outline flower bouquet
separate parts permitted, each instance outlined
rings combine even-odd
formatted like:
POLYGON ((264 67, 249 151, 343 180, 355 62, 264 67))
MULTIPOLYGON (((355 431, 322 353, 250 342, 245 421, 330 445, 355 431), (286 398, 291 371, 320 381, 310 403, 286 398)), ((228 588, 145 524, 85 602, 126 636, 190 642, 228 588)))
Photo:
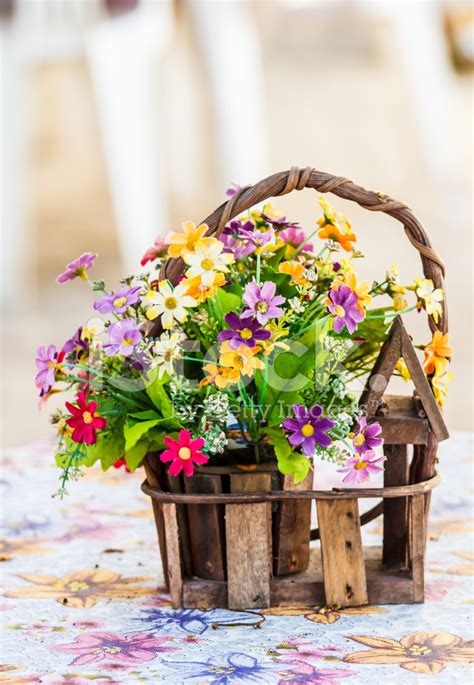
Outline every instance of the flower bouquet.
MULTIPOLYGON (((387 335, 393 317, 414 310, 425 310, 435 322, 442 313, 443 293, 427 278, 416 278, 411 284, 401 285, 396 264, 374 283, 359 280, 356 263, 363 257, 349 219, 321 198, 321 215, 310 235, 268 203, 228 222, 219 238, 209 237, 207 224, 183 223, 182 230, 157 240, 141 261, 148 271, 122 279, 119 289, 109 290, 101 279, 92 280, 89 275, 97 255, 88 252, 72 263, 56 280, 61 284, 80 278, 92 289, 94 322, 84 324, 58 349, 53 345, 38 348, 36 382, 43 404, 54 392, 69 392, 69 401, 50 418, 57 431, 56 463, 61 470, 59 494, 64 495, 68 481, 75 480, 83 470, 99 462, 103 470, 114 467, 134 472, 151 453, 166 466, 170 478, 187 477, 211 465, 240 465, 247 469, 276 460, 280 473, 293 476, 295 484, 305 479, 315 460, 334 462, 348 484, 361 483, 382 470, 385 457, 375 450, 383 443, 378 422, 368 423, 358 402, 363 383, 387 335), (160 276, 160 269, 167 258, 182 258, 186 267, 176 286, 160 276), (103 326, 97 326, 97 315, 102 315, 103 326)), ((437 331, 424 347, 424 368, 438 403, 442 405, 450 375, 447 362, 451 354, 448 335, 437 331)), ((396 372, 407 381, 409 374, 401 359, 396 372)))

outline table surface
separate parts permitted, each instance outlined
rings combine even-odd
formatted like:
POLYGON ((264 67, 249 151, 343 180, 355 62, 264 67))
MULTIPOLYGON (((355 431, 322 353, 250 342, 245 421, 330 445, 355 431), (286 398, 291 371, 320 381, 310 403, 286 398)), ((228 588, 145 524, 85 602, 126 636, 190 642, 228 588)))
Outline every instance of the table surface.
MULTIPOLYGON (((57 472, 52 466, 52 452, 49 446, 35 445, 5 450, 2 474, 2 562, 3 596, 0 602, 3 618, 1 683, 89 684, 104 685, 150 682, 232 685, 243 683, 394 684, 434 682, 438 685, 471 682, 470 662, 474 661, 472 635, 473 574, 472 517, 472 440, 469 434, 459 433, 440 447, 441 486, 434 492, 427 557, 427 596, 425 605, 383 606, 328 611, 317 607, 275 609, 257 613, 172 609, 162 584, 161 567, 150 503, 139 490, 140 474, 130 476, 122 470, 102 473, 98 468, 70 487, 70 496, 62 500, 50 497, 57 487, 57 472)), ((380 533, 380 519, 364 529, 365 541, 377 545, 380 533)))

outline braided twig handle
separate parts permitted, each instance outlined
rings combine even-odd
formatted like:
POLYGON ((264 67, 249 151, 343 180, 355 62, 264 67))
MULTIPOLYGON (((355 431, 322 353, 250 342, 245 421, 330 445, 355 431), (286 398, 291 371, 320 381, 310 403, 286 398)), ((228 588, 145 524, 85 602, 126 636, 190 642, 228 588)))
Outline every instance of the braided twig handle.
MULTIPOLYGON (((431 279, 435 287, 443 290, 444 295, 442 315, 437 323, 429 316, 429 324, 432 331, 441 330, 444 334, 448 329, 447 304, 444 289, 444 263, 432 247, 428 234, 407 205, 380 193, 368 190, 346 178, 319 171, 311 167, 302 168, 292 167, 287 171, 279 172, 264 179, 254 185, 241 188, 226 202, 220 206, 202 222, 209 226, 207 236, 219 237, 225 226, 231 219, 255 205, 271 197, 284 195, 296 189, 312 188, 322 193, 330 192, 342 198, 355 202, 367 210, 384 212, 398 220, 403 226, 408 239, 420 254, 425 277, 431 279)), ((182 259, 170 259, 164 263, 159 276, 168 279, 175 285, 186 269, 182 259)), ((158 330, 156 324, 151 331, 151 335, 157 334, 158 330)))

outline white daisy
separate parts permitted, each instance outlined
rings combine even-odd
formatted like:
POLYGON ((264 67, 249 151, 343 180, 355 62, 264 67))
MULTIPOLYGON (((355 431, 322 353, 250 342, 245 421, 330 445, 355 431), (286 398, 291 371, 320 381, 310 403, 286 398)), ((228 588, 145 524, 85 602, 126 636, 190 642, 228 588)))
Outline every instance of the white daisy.
POLYGON ((172 334, 164 333, 161 335, 159 340, 154 343, 153 350, 155 363, 158 369, 158 375, 160 379, 164 375, 165 371, 171 376, 173 375, 174 363, 182 357, 181 353, 180 344, 182 337, 181 333, 176 332, 172 334))
POLYGON ((216 272, 228 272, 228 265, 234 261, 234 256, 230 253, 223 253, 224 246, 219 240, 210 238, 205 241, 198 241, 195 245, 195 249, 193 253, 189 252, 183 255, 184 260, 190 267, 186 274, 187 278, 201 277, 202 285, 208 287, 213 285, 216 272))
POLYGON ((174 289, 166 280, 159 283, 159 291, 150 290, 146 295, 144 305, 151 304, 147 312, 147 318, 152 320, 161 315, 163 328, 168 329, 172 328, 174 320, 180 323, 185 321, 188 315, 186 308, 196 306, 197 302, 194 298, 186 294, 188 286, 182 283, 177 285, 174 289))

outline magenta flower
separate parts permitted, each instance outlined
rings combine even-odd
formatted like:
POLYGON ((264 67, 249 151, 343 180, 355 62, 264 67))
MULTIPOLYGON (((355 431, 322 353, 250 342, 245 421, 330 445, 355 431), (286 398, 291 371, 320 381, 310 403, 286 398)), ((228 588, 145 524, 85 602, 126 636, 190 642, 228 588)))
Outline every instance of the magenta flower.
POLYGON ((282 671, 279 675, 284 677, 279 681, 279 685, 285 685, 290 682, 293 685, 307 685, 311 684, 320 685, 338 685, 339 679, 352 676, 354 673, 347 669, 319 669, 315 668, 309 664, 301 662, 294 668, 282 671))
POLYGON ((300 228, 297 224, 288 224, 286 228, 278 235, 285 243, 297 248, 304 244, 303 248, 306 252, 313 251, 313 244, 309 243, 303 244, 306 238, 304 230, 300 228))
POLYGON ((372 450, 368 450, 361 455, 349 458, 343 468, 338 470, 338 472, 346 474, 342 482, 353 484, 363 482, 369 480, 371 476, 384 470, 384 467, 379 465, 383 463, 386 459, 385 455, 378 457, 372 450))
POLYGON ((342 285, 336 290, 331 290, 329 294, 329 298, 332 304, 328 304, 328 310, 335 316, 334 325, 335 332, 340 333, 345 326, 351 335, 357 328, 357 324, 364 319, 364 316, 357 307, 358 299, 356 294, 347 286, 342 285))
POLYGON ((78 277, 82 278, 83 280, 87 280, 88 278, 86 271, 90 269, 98 255, 94 253, 84 253, 79 258, 68 264, 66 270, 57 277, 56 282, 60 284, 78 277))
POLYGON ((63 345, 62 350, 66 353, 66 357, 74 359, 78 354, 88 350, 88 343, 82 339, 82 334, 83 328, 79 327, 73 335, 73 336, 66 341, 63 345))
POLYGON ((112 356, 120 354, 126 357, 132 354, 137 343, 142 339, 142 335, 137 324, 132 319, 128 318, 111 325, 109 329, 109 343, 104 344, 104 351, 107 356, 112 356))
POLYGON ((225 228, 219 239, 224 245, 224 252, 232 253, 235 259, 242 259, 255 251, 256 246, 246 240, 244 241, 240 239, 240 230, 247 227, 249 230, 253 229, 253 224, 249 221, 242 226, 242 222, 239 220, 235 220, 230 222, 225 228))
POLYGON ((261 328, 257 320, 250 316, 238 316, 235 312, 231 312, 225 316, 225 321, 231 327, 223 331, 218 334, 218 341, 229 340, 230 348, 237 349, 242 345, 246 345, 252 348, 256 345, 259 340, 268 340, 271 336, 270 331, 261 328))
POLYGON ((302 452, 307 456, 313 456, 317 445, 328 448, 331 443, 331 439, 325 432, 334 427, 335 423, 332 419, 322 417, 322 407, 316 404, 308 410, 301 404, 294 404, 293 409, 296 418, 288 418, 284 420, 283 427, 292 433, 288 438, 289 443, 294 447, 301 446, 302 452))
POLYGON ((139 296, 140 286, 129 288, 126 286, 122 286, 115 294, 105 295, 99 300, 93 303, 94 309, 103 314, 114 312, 118 314, 122 314, 127 310, 128 306, 135 304, 140 300, 139 296))
POLYGON ((168 448, 160 456, 161 462, 172 462, 168 470, 169 474, 174 477, 178 476, 182 470, 187 477, 194 475, 194 464, 206 464, 209 458, 200 451, 204 445, 205 441, 204 438, 191 439, 191 433, 187 430, 181 430, 179 434, 179 439, 175 440, 168 436, 165 437, 163 441, 168 448))
POLYGON ((132 665, 150 661, 154 659, 159 652, 165 652, 176 651, 176 648, 162 646, 170 637, 156 637, 151 633, 142 632, 124 635, 96 632, 98 633, 84 633, 77 636, 74 642, 51 647, 51 649, 77 655, 70 665, 83 665, 104 662, 126 663, 132 665))
POLYGON ((156 260, 157 258, 165 255, 169 246, 167 242, 159 235, 155 240, 153 246, 148 248, 140 262, 141 265, 144 266, 149 262, 156 260))
POLYGON ((358 423, 358 430, 354 436, 353 441, 354 450, 359 454, 363 454, 367 451, 379 446, 383 443, 383 438, 379 436, 382 430, 380 423, 374 422, 368 425, 366 420, 364 417, 360 417, 358 423))
POLYGON ((285 298, 280 295, 275 295, 276 285, 273 281, 265 281, 261 288, 255 281, 251 281, 246 287, 243 298, 248 306, 242 311, 242 316, 254 315, 261 325, 265 325, 269 319, 280 317, 284 312, 278 305, 285 303, 285 298))
POLYGON ((41 346, 37 348, 36 365, 38 372, 35 379, 36 386, 40 391, 41 395, 46 394, 51 388, 55 381, 55 374, 65 355, 64 351, 57 352, 55 345, 49 345, 48 348, 41 346))
POLYGON ((229 187, 226 191, 226 196, 228 197, 232 197, 236 192, 242 188, 243 187, 239 184, 233 181, 231 181, 231 187, 229 187))

